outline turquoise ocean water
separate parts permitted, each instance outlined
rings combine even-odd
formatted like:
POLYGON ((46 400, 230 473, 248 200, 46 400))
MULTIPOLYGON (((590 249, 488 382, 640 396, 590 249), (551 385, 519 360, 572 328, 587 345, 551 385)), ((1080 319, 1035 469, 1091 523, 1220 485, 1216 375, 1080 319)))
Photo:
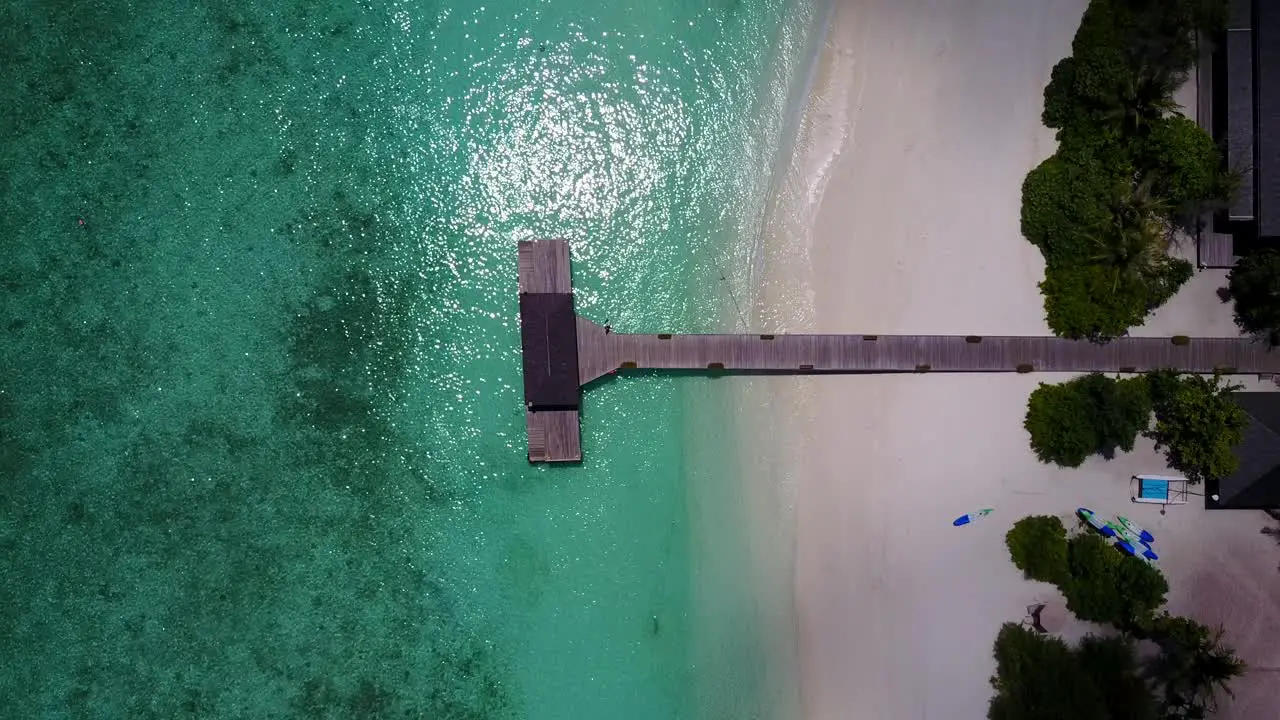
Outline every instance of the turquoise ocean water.
POLYGON ((814 47, 815 9, 794 0, 631 1, 201 2, 49 1, 0 7, 0 325, 4 328, 0 421, 0 716, 19 718, 768 718, 792 693, 759 628, 777 619, 753 594, 742 497, 735 480, 732 385, 695 378, 618 378, 586 394, 582 467, 532 467, 525 463, 515 293, 515 241, 542 236, 572 239, 579 310, 623 330, 737 328, 771 179, 814 47))

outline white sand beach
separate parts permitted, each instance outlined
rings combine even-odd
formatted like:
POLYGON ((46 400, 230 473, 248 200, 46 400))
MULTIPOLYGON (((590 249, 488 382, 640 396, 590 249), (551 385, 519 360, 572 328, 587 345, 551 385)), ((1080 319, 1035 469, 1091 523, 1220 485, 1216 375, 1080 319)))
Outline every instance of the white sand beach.
MULTIPOLYGON (((1279 716, 1264 693, 1280 684, 1266 669, 1280 666, 1280 590, 1280 546, 1260 533, 1262 512, 1204 511, 1197 501, 1160 515, 1155 507, 1130 505, 1127 480, 1132 473, 1167 471, 1148 443, 1110 463, 1091 461, 1079 470, 1062 470, 1037 463, 1021 425, 1028 397, 1038 382, 1058 382, 1067 376, 1008 374, 784 378, 753 381, 746 401, 773 405, 768 426, 757 427, 750 457, 796 505, 794 602, 803 715, 810 720, 931 718, 962 720, 985 718, 994 666, 990 648, 1001 622, 1021 620, 1028 604, 1057 594, 1050 586, 1024 581, 1008 560, 1002 538, 1013 521, 1031 512, 1069 516, 1077 506, 1130 514, 1157 534, 1170 586, 1170 610, 1226 626, 1228 640, 1257 671, 1236 684, 1237 697, 1219 716, 1225 718, 1279 716), (951 527, 952 518, 985 505, 997 508, 992 516, 964 529, 951 527)), ((1086 0, 841 0, 801 144, 813 169, 830 173, 796 192, 822 195, 812 237, 771 237, 757 310, 760 322, 776 330, 871 333, 1047 334, 1038 287, 1044 266, 1039 254, 1019 233, 1019 189, 1025 173, 1054 149, 1053 135, 1039 123, 1043 88, 1053 64, 1066 54, 1086 0), (802 299, 808 311, 775 312, 802 299)), ((1234 334, 1229 311, 1213 294, 1225 273, 1202 273, 1138 334, 1234 334)))

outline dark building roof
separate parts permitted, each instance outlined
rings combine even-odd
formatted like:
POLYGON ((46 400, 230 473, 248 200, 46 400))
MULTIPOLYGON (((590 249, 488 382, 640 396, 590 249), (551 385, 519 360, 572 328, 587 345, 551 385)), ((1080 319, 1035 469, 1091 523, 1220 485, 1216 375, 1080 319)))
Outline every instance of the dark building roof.
POLYGON ((1247 239, 1246 244, 1256 238, 1280 241, 1280 3, 1275 0, 1230 0, 1228 29, 1212 58, 1213 127, 1218 140, 1225 145, 1228 166, 1242 174, 1240 186, 1231 206, 1224 215, 1230 228, 1214 227, 1220 232, 1228 232, 1247 239))
POLYGON ((1232 29, 1241 28, 1249 28, 1252 24, 1252 17, 1253 0, 1229 0, 1228 11, 1228 28, 1232 29))
POLYGON ((1259 225, 1259 235, 1263 237, 1280 237, 1280 3, 1273 0, 1257 0, 1254 4, 1254 42, 1256 57, 1255 98, 1256 143, 1255 156, 1257 179, 1255 191, 1259 225))
POLYGON ((564 293, 521 293, 520 306, 523 371, 526 406, 531 410, 575 410, 579 408, 580 398, 578 370, 577 323, 572 294, 564 293))
POLYGON ((1242 443, 1235 450, 1240 463, 1237 472, 1225 479, 1207 482, 1205 489, 1205 507, 1213 509, 1280 508, 1280 392, 1243 392, 1233 396, 1250 417, 1250 423, 1245 429, 1242 443), (1212 500, 1216 493, 1218 501, 1212 500))
POLYGON ((1228 167, 1242 172, 1240 185, 1229 209, 1231 221, 1255 219, 1254 194, 1254 175, 1252 171, 1254 164, 1253 81, 1253 47, 1251 30, 1247 27, 1229 29, 1225 41, 1226 128, 1225 133, 1226 158, 1228 167))

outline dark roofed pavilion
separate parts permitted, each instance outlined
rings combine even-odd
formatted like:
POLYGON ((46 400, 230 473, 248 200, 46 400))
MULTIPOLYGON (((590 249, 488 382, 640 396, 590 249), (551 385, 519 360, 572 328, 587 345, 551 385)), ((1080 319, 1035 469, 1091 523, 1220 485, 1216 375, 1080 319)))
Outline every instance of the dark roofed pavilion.
POLYGON ((520 306, 523 370, 526 406, 530 410, 578 410, 580 401, 577 336, 577 321, 571 293, 522 293, 519 299, 520 306))
POLYGON ((1242 443, 1235 449, 1240 465, 1235 474, 1218 481, 1208 481, 1205 485, 1205 506, 1209 509, 1269 509, 1280 508, 1280 392, 1237 392, 1232 396, 1250 416, 1250 423, 1245 429, 1242 443))

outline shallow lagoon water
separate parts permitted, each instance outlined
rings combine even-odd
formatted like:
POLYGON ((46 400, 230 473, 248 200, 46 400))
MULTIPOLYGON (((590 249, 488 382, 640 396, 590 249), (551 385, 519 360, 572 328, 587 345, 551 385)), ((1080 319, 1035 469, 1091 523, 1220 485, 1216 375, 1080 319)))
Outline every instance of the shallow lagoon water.
POLYGON ((530 467, 524 460, 513 244, 536 236, 572 239, 579 311, 624 330, 740 328, 758 229, 789 109, 811 53, 811 9, 780 0, 735 0, 698 7, 667 0, 585 9, 578 2, 498 3, 212 3, 180 12, 156 2, 13 3, 0 10, 0 94, 12 110, 0 116, 0 321, 6 330, 0 392, 0 652, 0 693, 15 717, 612 718, 765 717, 784 695, 752 623, 763 622, 734 533, 746 532, 735 476, 731 385, 684 377, 615 378, 586 393, 582 467, 530 467))

